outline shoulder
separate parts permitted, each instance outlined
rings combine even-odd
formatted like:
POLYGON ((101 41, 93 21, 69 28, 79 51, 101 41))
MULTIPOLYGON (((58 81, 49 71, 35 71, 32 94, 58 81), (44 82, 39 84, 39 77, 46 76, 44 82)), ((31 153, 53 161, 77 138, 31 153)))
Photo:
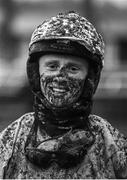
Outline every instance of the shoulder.
POLYGON ((7 164, 9 160, 13 154, 14 149, 16 140, 17 140, 17 137, 24 133, 24 136, 26 132, 28 133, 31 128, 32 125, 34 120, 34 113, 28 113, 26 114, 25 114, 12 123, 0 133, 0 168, 0 178, 4 177, 3 176, 3 170, 7 164))
POLYGON ((30 129, 33 123, 34 119, 34 113, 29 113, 25 114, 16 120, 12 123, 0 133, 0 155, 3 152, 8 151, 9 154, 11 151, 12 148, 13 150, 14 142, 15 142, 19 132, 21 131, 25 131, 30 129))
POLYGON ((90 126, 96 137, 100 137, 100 140, 103 139, 103 143, 105 148, 106 154, 107 152, 108 157, 112 159, 112 162, 114 169, 115 172, 118 177, 121 178, 127 177, 127 139, 123 134, 119 132, 119 130, 115 128, 106 120, 98 116, 94 115, 90 115, 89 118, 90 126))
POLYGON ((92 130, 95 135, 95 136, 99 136, 103 138, 104 142, 106 147, 112 151, 111 154, 112 154, 118 151, 124 151, 126 154, 127 150, 127 137, 121 133, 118 129, 114 127, 106 120, 98 116, 94 115, 90 115, 89 120, 90 118, 90 126, 92 130))
POLYGON ((109 122, 105 119, 102 118, 102 117, 95 115, 91 114, 90 116, 89 114, 89 120, 92 126, 95 126, 99 128, 103 128, 105 126, 109 125, 109 122))
POLYGON ((2 136, 5 136, 6 137, 11 135, 12 137, 14 133, 18 128, 21 128, 21 126, 25 126, 28 127, 32 126, 32 124, 34 120, 34 114, 32 111, 31 113, 27 113, 22 116, 13 122, 9 125, 1 132, 0 133, 0 140, 2 136))
POLYGON ((101 131, 103 133, 109 132, 113 137, 115 137, 119 138, 120 136, 124 138, 125 136, 121 133, 120 133, 118 129, 114 127, 105 119, 103 119, 103 118, 96 115, 90 115, 89 118, 89 120, 91 128, 93 128, 93 130, 97 131, 101 131))
POLYGON ((121 142, 126 141, 126 137, 121 133, 120 133, 118 129, 112 126, 107 120, 95 115, 90 115, 89 118, 90 126, 95 133, 101 133, 105 139, 111 139, 109 140, 113 139, 115 142, 118 141, 121 143, 121 142))

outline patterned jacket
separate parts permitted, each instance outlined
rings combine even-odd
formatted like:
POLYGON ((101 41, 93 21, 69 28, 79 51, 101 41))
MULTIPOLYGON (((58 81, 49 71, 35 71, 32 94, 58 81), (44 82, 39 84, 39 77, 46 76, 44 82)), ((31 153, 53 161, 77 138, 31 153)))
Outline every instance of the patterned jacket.
POLYGON ((111 179, 122 178, 127 178, 127 139, 115 129, 105 120, 99 117, 94 115, 90 115, 89 118, 91 129, 94 135, 95 140, 93 144, 89 148, 82 162, 77 166, 72 168, 66 169, 60 169, 57 164, 53 164, 47 169, 42 169, 34 165, 28 161, 25 155, 24 150, 25 143, 30 130, 34 120, 34 113, 29 113, 24 115, 10 125, 4 130, 0 134, 0 179, 6 178, 21 179, 54 179, 84 179, 88 178, 101 179, 108 179, 113 178, 111 179))

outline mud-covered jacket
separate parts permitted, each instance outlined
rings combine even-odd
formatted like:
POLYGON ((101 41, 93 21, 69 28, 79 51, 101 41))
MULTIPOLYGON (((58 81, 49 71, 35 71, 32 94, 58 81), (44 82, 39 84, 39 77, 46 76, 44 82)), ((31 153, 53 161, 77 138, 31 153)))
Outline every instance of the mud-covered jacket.
POLYGON ((9 178, 14 179, 31 179, 29 178, 36 179, 81 179, 90 178, 101 179, 105 178, 109 179, 122 178, 127 178, 127 139, 114 128, 105 120, 97 116, 93 115, 89 116, 90 127, 94 135, 94 143, 88 148, 85 156, 82 162, 75 167, 71 168, 65 169, 60 168, 56 163, 52 164, 49 168, 45 169, 37 167, 28 160, 25 155, 24 148, 27 137, 30 131, 32 125, 34 121, 34 113, 29 113, 24 115, 10 125, 4 130, 0 134, 0 179, 4 178, 9 179, 9 178))

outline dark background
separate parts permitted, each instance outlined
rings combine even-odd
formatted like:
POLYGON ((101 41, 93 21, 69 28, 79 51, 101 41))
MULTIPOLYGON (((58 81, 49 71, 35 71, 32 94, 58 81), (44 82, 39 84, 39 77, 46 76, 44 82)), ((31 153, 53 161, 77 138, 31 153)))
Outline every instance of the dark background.
POLYGON ((105 55, 105 64, 99 86, 94 98, 93 111, 92 113, 107 119, 111 124, 122 132, 127 135, 127 64, 127 0, 34 0, 0 0, 0 131, 13 121, 21 116, 25 113, 32 111, 32 105, 33 99, 28 84, 26 72, 26 63, 28 55, 28 47, 31 35, 36 26, 46 19, 58 13, 70 10, 74 10, 78 12, 89 19, 103 36, 106 44, 105 55))

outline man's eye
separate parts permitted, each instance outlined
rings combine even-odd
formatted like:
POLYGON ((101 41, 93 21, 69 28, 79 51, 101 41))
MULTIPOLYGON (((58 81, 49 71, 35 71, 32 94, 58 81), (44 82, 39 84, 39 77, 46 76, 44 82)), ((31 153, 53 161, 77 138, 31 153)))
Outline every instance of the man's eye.
POLYGON ((73 66, 72 66, 68 69, 73 72, 77 72, 79 69, 79 67, 73 66))
POLYGON ((56 70, 57 69, 57 65, 53 64, 51 64, 46 67, 50 70, 56 70))

